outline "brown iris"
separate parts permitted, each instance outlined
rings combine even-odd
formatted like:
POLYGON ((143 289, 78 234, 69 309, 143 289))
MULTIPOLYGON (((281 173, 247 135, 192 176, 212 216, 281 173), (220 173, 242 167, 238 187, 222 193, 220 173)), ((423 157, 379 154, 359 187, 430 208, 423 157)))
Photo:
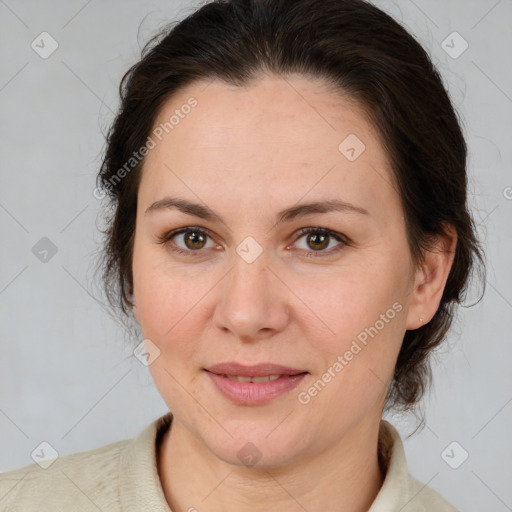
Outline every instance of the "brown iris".
POLYGON ((185 243, 189 249, 201 249, 206 241, 206 237, 203 233, 194 231, 190 231, 186 232, 185 243), (197 246, 198 243, 201 246, 197 246), (190 246, 189 244, 190 241, 190 246))
POLYGON ((307 240, 309 244, 309 241, 313 238, 318 238, 318 237, 323 241, 319 243, 322 245, 315 245, 316 249, 323 249, 328 246, 329 236, 324 234, 318 233, 311 233, 307 236, 307 240))

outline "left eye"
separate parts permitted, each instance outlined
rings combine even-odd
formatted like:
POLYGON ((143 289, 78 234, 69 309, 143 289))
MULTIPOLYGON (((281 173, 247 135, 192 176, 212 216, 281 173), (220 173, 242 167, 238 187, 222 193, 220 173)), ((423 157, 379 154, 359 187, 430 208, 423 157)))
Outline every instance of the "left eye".
POLYGON ((343 246, 348 245, 348 240, 342 235, 323 228, 305 228, 299 232, 301 236, 297 239, 299 240, 305 236, 306 244, 310 244, 317 249, 312 251, 307 248, 305 250, 313 256, 322 256, 326 253, 331 254, 337 252, 343 248, 343 246), (328 251, 322 250, 330 245, 329 242, 333 239, 339 242, 338 246, 328 251), (316 254, 320 252, 322 254, 316 254))
MULTIPOLYGON (((198 256, 202 249, 209 248, 205 246, 207 239, 211 237, 203 228, 185 227, 170 232, 162 237, 158 238, 158 243, 168 246, 171 251, 189 256, 198 256), (182 239, 185 247, 178 245, 172 240, 179 235, 185 235, 182 239)), ((313 257, 330 255, 339 251, 345 246, 350 245, 350 240, 344 235, 322 228, 304 228, 299 231, 299 235, 295 243, 302 238, 305 238, 308 247, 315 247, 315 251, 307 248, 303 249, 308 255, 313 257), (324 250, 329 246, 332 239, 338 241, 338 245, 328 251, 324 250)))

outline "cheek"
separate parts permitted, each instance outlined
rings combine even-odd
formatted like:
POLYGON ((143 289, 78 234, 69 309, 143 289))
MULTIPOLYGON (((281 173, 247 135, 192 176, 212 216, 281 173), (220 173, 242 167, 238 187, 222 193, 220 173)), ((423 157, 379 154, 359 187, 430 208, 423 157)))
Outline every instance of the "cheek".
POLYGON ((196 369, 201 364, 199 346, 207 320, 205 310, 206 299, 205 292, 213 287, 218 278, 210 282, 206 275, 202 277, 184 274, 175 268, 169 270, 156 256, 137 259, 134 254, 134 295, 138 311, 137 317, 144 337, 151 340, 160 349, 160 355, 149 367, 157 388, 162 391, 170 408, 170 399, 175 400, 182 396, 183 390, 179 384, 186 381, 190 389, 194 388, 195 373, 191 374, 190 368, 196 369))
MULTIPOLYGON (((369 264, 354 265, 336 274, 336 278, 325 279, 324 286, 312 288, 304 284, 299 292, 314 299, 315 312, 329 328, 326 335, 315 334, 312 324, 303 324, 305 337, 314 340, 315 350, 321 357, 321 366, 318 370, 320 381, 316 387, 323 390, 315 407, 332 409, 333 404, 356 417, 382 398, 392 377, 397 357, 405 330, 404 300, 406 283, 404 276, 391 256, 386 259, 382 254, 369 264)), ((315 325, 321 324, 315 319, 315 325)))
POLYGON ((138 310, 138 319, 144 338, 150 339, 160 350, 159 355, 149 367, 154 383, 171 410, 179 410, 188 399, 188 394, 183 392, 183 383, 187 381, 187 389, 194 390, 194 384, 189 373, 190 368, 196 366, 194 360, 197 350, 197 344, 194 340, 200 340, 201 321, 196 317, 201 310, 199 299, 205 293, 199 293, 200 284, 191 285, 189 280, 181 279, 167 271, 154 267, 148 261, 148 265, 141 265, 138 272, 134 272, 134 282, 135 298, 138 310))
POLYGON ((323 325, 328 331, 327 346, 338 350, 354 339, 358 338, 364 341, 365 335, 376 324, 378 332, 391 331, 396 334, 396 326, 401 328, 402 316, 399 312, 404 309, 403 301, 406 284, 403 276, 391 258, 385 259, 381 256, 379 260, 357 265, 348 265, 321 277, 297 280, 295 289, 300 297, 309 298, 304 301, 316 317, 315 326, 323 325), (389 328, 393 325, 394 329, 389 328))
POLYGON ((317 374, 302 396, 304 400, 311 400, 311 406, 334 431, 339 429, 339 417, 331 411, 342 411, 346 418, 361 418, 373 407, 384 400, 391 380, 404 331, 404 308, 400 294, 395 292, 390 283, 395 277, 388 274, 386 278, 380 280, 375 268, 361 274, 353 271, 351 278, 331 280, 326 292, 322 296, 318 295, 318 314, 334 333, 329 332, 327 336, 315 335, 312 325, 303 335, 312 340, 317 356, 321 357, 317 369, 317 374))
MULTIPOLYGON (((136 281, 134 277, 135 289, 135 298, 137 305, 139 321, 145 337, 152 337, 160 343, 177 338, 178 333, 182 333, 185 327, 189 327, 195 316, 195 310, 199 308, 199 302, 201 294, 194 293, 188 281, 182 281, 174 277, 157 272, 147 270, 140 273, 136 281)), ((196 282, 195 286, 199 288, 200 284, 196 282)))
POLYGON ((194 280, 188 281, 180 278, 179 274, 173 269, 166 268, 165 256, 165 252, 161 247, 155 248, 145 246, 143 242, 136 240, 134 249, 133 264, 134 300, 136 304, 137 318, 145 337, 161 341, 172 335, 173 331, 184 321, 187 311, 191 309, 191 304, 193 300, 194 280))

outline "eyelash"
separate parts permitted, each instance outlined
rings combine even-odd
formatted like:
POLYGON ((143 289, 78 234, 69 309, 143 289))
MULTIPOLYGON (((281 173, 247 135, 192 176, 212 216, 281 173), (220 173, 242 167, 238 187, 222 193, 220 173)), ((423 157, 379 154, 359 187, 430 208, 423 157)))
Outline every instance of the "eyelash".
MULTIPOLYGON (((308 257, 325 257, 330 256, 342 250, 344 246, 351 246, 351 241, 345 236, 324 228, 311 228, 302 228, 299 232, 296 241, 300 239, 303 236, 312 233, 328 236, 341 243, 341 245, 334 249, 327 251, 306 251, 308 257)), ((177 229, 166 234, 162 237, 158 237, 158 243, 168 247, 172 251, 190 257, 194 257, 200 253, 201 249, 195 250, 184 250, 171 243, 171 239, 178 235, 192 231, 205 236, 211 238, 207 231, 201 228, 197 228, 189 225, 188 227, 177 229)))

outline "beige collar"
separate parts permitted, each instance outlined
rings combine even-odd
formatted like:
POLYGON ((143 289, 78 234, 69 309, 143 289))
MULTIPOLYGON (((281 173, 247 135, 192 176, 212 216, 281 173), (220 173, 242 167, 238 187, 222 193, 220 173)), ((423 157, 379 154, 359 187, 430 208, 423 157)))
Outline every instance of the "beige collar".
MULTIPOLYGON (((168 429, 173 417, 170 412, 157 419, 148 426, 134 439, 128 443, 120 454, 119 483, 120 502, 123 510, 127 512, 172 512, 167 503, 161 484, 157 469, 157 450, 156 441, 160 442, 162 434, 168 429)), ((385 420, 381 420, 379 435, 379 457, 386 473, 385 479, 380 491, 368 512, 394 512, 401 509, 412 499, 404 449, 399 433, 394 426, 385 420)))

